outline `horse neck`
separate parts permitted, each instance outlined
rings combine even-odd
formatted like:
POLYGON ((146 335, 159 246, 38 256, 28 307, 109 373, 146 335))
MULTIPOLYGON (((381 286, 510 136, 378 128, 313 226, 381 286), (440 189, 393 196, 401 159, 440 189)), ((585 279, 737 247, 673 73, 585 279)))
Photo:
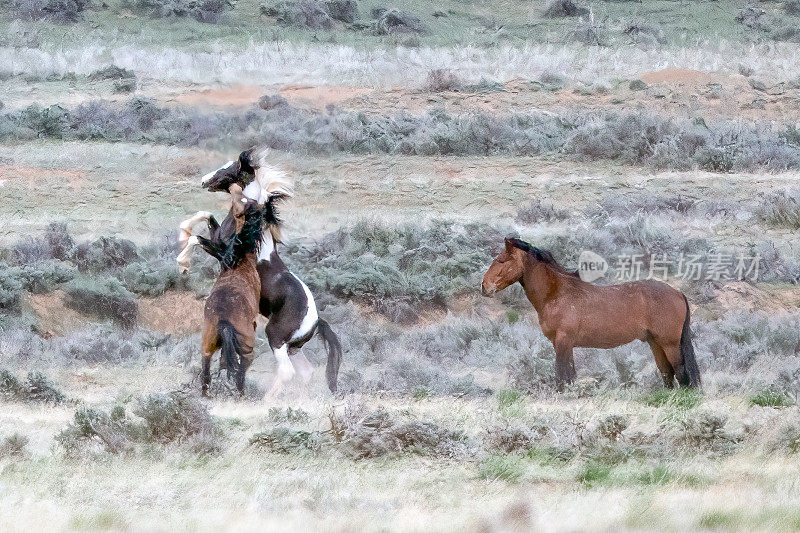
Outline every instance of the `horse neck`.
POLYGON ((546 306, 545 305, 556 296, 560 287, 560 278, 550 267, 538 261, 526 254, 523 265, 523 273, 521 282, 528 298, 538 313, 546 306))

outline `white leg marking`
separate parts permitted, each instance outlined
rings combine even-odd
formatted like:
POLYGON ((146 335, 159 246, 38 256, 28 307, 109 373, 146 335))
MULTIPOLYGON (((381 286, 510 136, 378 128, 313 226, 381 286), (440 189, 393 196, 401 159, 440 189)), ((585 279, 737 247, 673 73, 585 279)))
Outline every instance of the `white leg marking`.
POLYGON ((311 379, 314 369, 313 365, 308 360, 303 353, 299 352, 289 356, 294 366, 303 385, 308 385, 311 379))
POLYGON ((293 273, 292 274, 295 278, 300 283, 304 290, 307 300, 307 308, 306 313, 298 329, 292 336, 291 340, 295 340, 303 337, 308 334, 318 321, 318 314, 314 298, 311 292, 303 281, 293 273))
POLYGON ((265 394, 265 399, 278 397, 283 388, 284 384, 293 378, 295 370, 288 355, 288 348, 285 344, 274 350, 274 354, 278 363, 278 366, 275 377, 269 391, 265 394))
POLYGON ((186 245, 176 259, 179 266, 179 270, 183 273, 187 272, 189 268, 191 259, 191 253, 194 246, 198 244, 198 240, 196 236, 189 237, 186 245))
POLYGON ((198 211, 195 215, 185 220, 180 224, 179 235, 179 241, 184 248, 191 234, 194 226, 201 221, 207 222, 211 217, 211 213, 207 211, 198 211))

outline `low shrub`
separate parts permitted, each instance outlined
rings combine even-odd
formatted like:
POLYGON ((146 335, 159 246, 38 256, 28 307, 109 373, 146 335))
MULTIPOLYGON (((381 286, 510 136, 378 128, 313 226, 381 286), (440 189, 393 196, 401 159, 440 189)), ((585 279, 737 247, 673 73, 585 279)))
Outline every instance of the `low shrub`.
POLYGON ((8 13, 11 17, 26 20, 37 21, 35 20, 45 19, 60 23, 76 22, 82 19, 84 10, 90 5, 89 0, 7 0, 4 6, 8 8, 8 13))
POLYGON ((273 5, 262 5, 261 10, 262 14, 275 18, 279 23, 290 26, 313 30, 326 29, 331 29, 333 24, 332 19, 325 2, 317 0, 285 0, 273 5))
POLYGON ((57 387, 52 381, 39 371, 29 371, 25 380, 21 381, 9 371, 5 370, 0 370, 0 397, 8 400, 28 402, 36 402, 58 404, 64 402, 66 397, 57 387))
POLYGON ((604 46, 607 40, 603 26, 598 22, 591 20, 582 20, 577 23, 572 31, 572 40, 590 46, 604 46))
POLYGON ((274 453, 285 454, 290 454, 307 451, 317 452, 321 448, 322 442, 322 436, 317 432, 308 431, 283 427, 277 427, 269 430, 257 433, 251 437, 249 444, 258 449, 274 453))
POLYGON ((114 65, 110 65, 106 67, 95 71, 88 75, 88 79, 93 81, 110 80, 121 80, 135 78, 135 74, 133 71, 114 65))
POLYGON ((103 319, 111 319, 126 327, 134 326, 138 318, 138 305, 134 295, 125 288, 120 281, 115 278, 98 276, 93 278, 83 277, 78 277, 65 286, 64 305, 82 313, 87 314, 103 319))
POLYGON ((131 263, 124 267, 121 273, 121 281, 128 290, 134 293, 151 297, 158 296, 170 289, 183 287, 183 279, 180 275, 175 260, 171 258, 164 258, 148 261, 140 261, 131 263))
POLYGON ((619 415, 609 415, 600 420, 598 427, 600 434, 612 441, 618 440, 622 433, 629 425, 629 421, 625 416, 619 415))
POLYGON ((99 442, 107 453, 124 453, 132 451, 135 442, 140 438, 141 430, 126 414, 124 407, 118 405, 110 413, 87 407, 79 408, 74 414, 72 423, 56 435, 55 440, 69 456, 78 456, 89 446, 95 442, 99 442))
POLYGON ((571 0, 548 0, 548 1, 543 12, 544 17, 555 18, 566 17, 583 16, 589 13, 588 9, 578 6, 571 0))
POLYGON ((26 448, 29 442, 29 438, 28 437, 18 433, 14 433, 5 437, 0 442, 0 458, 11 457, 21 457, 26 455, 26 448))
POLYGON ((92 364, 104 363, 117 364, 139 359, 143 353, 140 346, 132 340, 130 334, 119 330, 107 324, 97 324, 88 326, 84 329, 72 332, 54 341, 54 349, 64 358, 68 361, 77 361, 92 364))
POLYGON ((484 439, 484 449, 499 451, 505 453, 513 453, 519 451, 527 451, 531 449, 538 437, 538 436, 526 427, 516 426, 506 426, 487 429, 484 439))
POLYGON ((196 399, 182 393, 176 392, 165 394, 151 394, 139 398, 133 413, 145 420, 147 438, 155 442, 169 442, 178 441, 204 434, 212 434, 214 430, 213 420, 206 406, 196 399))
POLYGON ((63 284, 73 279, 77 273, 75 267, 68 262, 53 259, 26 264, 19 268, 20 278, 23 284, 23 288, 28 291, 35 294, 45 294, 53 291, 63 284))
POLYGON ((649 46, 653 46, 666 44, 667 41, 663 30, 660 26, 639 20, 635 20, 624 26, 623 33, 631 38, 635 43, 649 46))
POLYGON ((0 262, 0 313, 11 313, 15 314, 20 313, 24 286, 21 270, 17 267, 10 267, 0 262))
POLYGON ((372 10, 372 16, 374 19, 372 26, 372 31, 377 35, 389 35, 409 33, 412 34, 425 34, 427 31, 420 19, 409 13, 396 9, 377 8, 372 10))
POLYGON ((136 246, 132 241, 111 236, 112 237, 101 237, 95 240, 81 243, 73 248, 70 255, 70 259, 78 268, 82 272, 101 272, 105 270, 123 267, 140 259, 136 246))
POLYGON ((516 221, 525 224, 540 224, 544 222, 566 221, 570 216, 569 211, 557 208, 550 204, 543 203, 541 200, 535 199, 517 210, 516 221))
POLYGON ((434 69, 429 72, 425 82, 423 85, 422 90, 429 92, 459 91, 464 87, 464 83, 457 74, 448 69, 443 68, 441 69, 434 69))
POLYGON ((123 5, 136 12, 155 18, 192 18, 200 22, 209 23, 216 23, 225 12, 233 8, 233 3, 229 0, 124 0, 123 5))
POLYGON ((413 453, 442 457, 454 457, 466 453, 467 437, 462 432, 445 430, 430 422, 398 422, 385 410, 369 411, 363 406, 348 406, 342 416, 331 415, 332 431, 337 447, 354 460, 379 457, 392 454, 413 453))
POLYGON ((758 207, 756 211, 757 216, 764 222, 770 225, 775 226, 786 227, 792 229, 800 229, 800 190, 796 189, 791 189, 785 191, 765 194, 760 197, 758 207))

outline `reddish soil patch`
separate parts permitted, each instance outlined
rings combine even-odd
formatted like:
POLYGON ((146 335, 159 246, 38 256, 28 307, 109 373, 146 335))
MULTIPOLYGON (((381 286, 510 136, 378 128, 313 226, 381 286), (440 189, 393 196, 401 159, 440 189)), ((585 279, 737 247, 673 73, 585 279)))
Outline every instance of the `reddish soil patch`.
POLYGON ((211 89, 181 94, 174 98, 175 102, 186 105, 209 104, 217 106, 249 106, 256 102, 265 93, 262 87, 254 85, 236 85, 222 89, 211 89))
POLYGON ((55 169, 39 167, 27 166, 0 165, 0 183, 4 183, 8 180, 15 180, 40 181, 44 178, 53 178, 53 177, 66 179, 73 187, 81 187, 85 181, 86 172, 78 169, 55 169))
POLYGON ((45 336, 61 336, 84 327, 88 322, 86 317, 76 310, 66 307, 63 303, 64 292, 59 290, 48 294, 29 294, 28 303, 36 316, 39 330, 45 336))
POLYGON ((688 85, 704 85, 713 81, 714 77, 713 75, 699 71, 687 69, 670 68, 662 70, 648 73, 640 78, 648 84, 659 84, 657 83, 688 85))
POLYGON ((201 332, 205 299, 199 298, 192 292, 172 292, 153 298, 139 298, 139 324, 154 330, 177 334, 187 334, 201 332))
POLYGON ((280 95, 287 99, 293 106, 317 109, 323 109, 329 104, 337 104, 364 96, 372 92, 372 90, 367 88, 350 86, 321 86, 317 87, 307 86, 286 86, 280 90, 280 95))

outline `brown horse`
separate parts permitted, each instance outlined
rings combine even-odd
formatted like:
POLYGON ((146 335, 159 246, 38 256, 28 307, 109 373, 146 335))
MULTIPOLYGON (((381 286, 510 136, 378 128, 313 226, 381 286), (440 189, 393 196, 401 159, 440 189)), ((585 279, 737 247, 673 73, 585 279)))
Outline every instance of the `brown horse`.
POLYGON ((262 232, 265 222, 265 211, 256 201, 248 200, 242 193, 241 187, 235 185, 230 188, 232 204, 229 214, 236 231, 235 235, 225 247, 202 237, 192 236, 196 243, 220 261, 221 272, 205 303, 201 345, 202 357, 202 393, 206 396, 210 382, 210 368, 212 355, 221 348, 223 367, 227 368, 228 377, 235 373, 235 383, 240 393, 244 392, 245 374, 252 362, 255 337, 256 317, 259 311, 261 280, 256 267, 256 259, 261 241, 262 232))
POLYGON ((672 388, 676 377, 681 386, 700 387, 701 381, 690 337, 690 314, 688 302, 684 294, 663 283, 651 280, 607 286, 596 286, 581 280, 576 272, 571 272, 558 264, 549 252, 534 247, 518 239, 507 238, 503 252, 493 261, 482 282, 482 294, 490 296, 516 282, 520 282, 528 298, 536 310, 543 333, 553 344, 556 354, 556 373, 560 389, 576 377, 573 355, 573 347, 613 348, 639 339, 649 344, 666 387, 672 388))

